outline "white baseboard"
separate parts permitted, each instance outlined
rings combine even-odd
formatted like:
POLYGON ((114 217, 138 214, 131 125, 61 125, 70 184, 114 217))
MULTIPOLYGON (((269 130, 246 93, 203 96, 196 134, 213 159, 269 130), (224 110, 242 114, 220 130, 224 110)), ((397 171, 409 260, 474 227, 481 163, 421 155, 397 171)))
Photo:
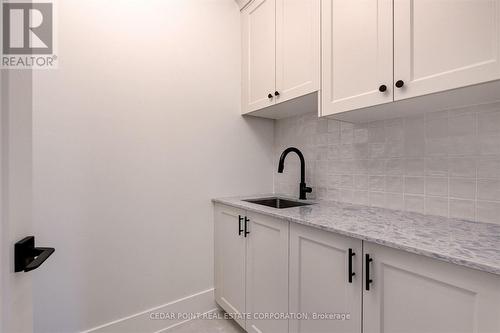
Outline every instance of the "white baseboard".
POLYGON ((170 329, 190 320, 185 318, 151 319, 151 314, 158 313, 195 313, 207 313, 215 310, 216 306, 214 296, 214 289, 212 288, 163 305, 140 312, 93 328, 80 333, 158 333, 167 331, 170 329))

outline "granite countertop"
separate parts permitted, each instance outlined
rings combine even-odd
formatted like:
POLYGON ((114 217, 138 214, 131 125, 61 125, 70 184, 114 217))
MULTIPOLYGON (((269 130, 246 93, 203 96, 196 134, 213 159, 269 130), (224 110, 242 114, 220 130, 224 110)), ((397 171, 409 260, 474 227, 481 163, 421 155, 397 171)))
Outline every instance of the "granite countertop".
POLYGON ((500 275, 500 225, 467 221, 365 206, 329 201, 311 201, 314 205, 282 209, 277 209, 247 202, 241 200, 277 196, 285 198, 290 197, 272 194, 262 195, 213 199, 213 202, 224 204, 305 225, 390 247, 495 274, 500 275))

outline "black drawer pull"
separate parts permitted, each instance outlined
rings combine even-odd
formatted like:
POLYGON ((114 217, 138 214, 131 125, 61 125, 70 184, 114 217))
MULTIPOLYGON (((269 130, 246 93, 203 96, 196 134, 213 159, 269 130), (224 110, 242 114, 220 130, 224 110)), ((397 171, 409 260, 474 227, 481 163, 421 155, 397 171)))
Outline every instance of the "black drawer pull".
POLYGON ((370 284, 374 282, 373 281, 370 277, 370 265, 373 260, 368 253, 365 256, 365 265, 366 275, 366 279, 365 283, 366 283, 365 287, 366 291, 369 291, 370 289, 370 284))
POLYGON ((355 272, 353 272, 353 256, 357 255, 356 254, 351 248, 349 248, 348 253, 348 279, 349 283, 352 283, 353 279, 353 276, 355 276, 355 272))
POLYGON ((243 232, 243 228, 242 225, 244 218, 240 215, 238 215, 239 219, 238 230, 238 235, 241 236, 243 232))
POLYGON ((247 237, 248 233, 249 235, 250 233, 248 230, 248 222, 250 221, 245 215, 244 228, 244 237, 247 237))

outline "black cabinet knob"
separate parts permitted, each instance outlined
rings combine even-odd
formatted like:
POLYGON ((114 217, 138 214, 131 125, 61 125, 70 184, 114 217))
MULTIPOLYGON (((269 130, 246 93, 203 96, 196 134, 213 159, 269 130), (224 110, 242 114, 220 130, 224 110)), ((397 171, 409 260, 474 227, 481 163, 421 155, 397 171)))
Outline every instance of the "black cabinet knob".
POLYGON ((398 80, 395 84, 396 87, 398 88, 402 88, 404 85, 404 81, 400 80, 398 80))
POLYGON ((273 96, 272 94, 268 94, 268 98, 270 99, 274 97, 273 96))
POLYGON ((387 86, 386 85, 382 85, 379 87, 379 91, 381 92, 385 92, 387 90, 387 86))
POLYGON ((275 91, 274 95, 277 96, 279 96, 281 94, 277 91, 275 91))

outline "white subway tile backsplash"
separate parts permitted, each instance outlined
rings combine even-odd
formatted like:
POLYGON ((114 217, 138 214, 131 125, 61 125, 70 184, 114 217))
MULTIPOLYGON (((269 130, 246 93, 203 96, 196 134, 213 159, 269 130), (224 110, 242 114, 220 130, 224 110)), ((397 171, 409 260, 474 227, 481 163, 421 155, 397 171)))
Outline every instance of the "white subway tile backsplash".
POLYGON ((478 200, 496 201, 500 201, 500 180, 496 179, 479 179, 477 183, 477 188, 478 194, 477 196, 478 200))
POLYGON ((477 177, 480 178, 500 178, 500 159, 487 159, 481 158, 478 162, 477 173, 477 177))
POLYGON ((471 200, 450 199, 450 217, 454 218, 471 220, 475 220, 475 201, 471 200))
POLYGON ((410 212, 425 213, 425 208, 424 210, 425 205, 424 196, 405 195, 404 197, 405 203, 405 210, 410 212))
POLYGON ((433 118, 427 117, 425 124, 425 135, 426 139, 448 138, 448 117, 444 116, 442 117, 433 118))
POLYGON ((403 193, 404 189, 404 178, 401 176, 387 176, 386 179, 386 188, 387 192, 399 193, 403 193))
POLYGON ((367 143, 368 141, 368 129, 366 128, 358 128, 354 130, 354 143, 367 143))
POLYGON ((391 193, 387 193, 386 196, 386 208, 398 210, 403 210, 405 209, 404 196, 403 194, 391 193))
POLYGON ((462 137, 471 137, 475 135, 476 125, 476 117, 474 113, 469 113, 456 116, 450 116, 448 123, 448 133, 451 137, 455 136, 462 137))
POLYGON ((448 198, 442 197, 435 197, 427 196, 425 199, 425 213, 431 215, 443 216, 448 217, 449 213, 449 205, 448 198))
POLYGON ((354 125, 349 123, 342 122, 340 126, 341 130, 341 143, 348 144, 352 144, 354 140, 354 125))
POLYGON ((410 176, 424 176, 425 165, 425 161, 422 157, 421 159, 406 159, 405 162, 405 175, 410 176))
POLYGON ((340 187, 343 188, 352 188, 354 187, 354 183, 353 176, 351 175, 342 175, 340 181, 340 187))
POLYGON ((369 188, 369 176, 365 175, 355 175, 354 178, 354 185, 355 189, 360 190, 368 190, 369 188))
POLYGON ((448 178, 440 177, 426 177, 425 183, 426 195, 433 196, 435 196, 448 197, 449 193, 449 180, 448 178))
POLYGON ((500 131, 500 113, 498 112, 486 112, 484 113, 479 113, 478 116, 478 129, 479 133, 488 133, 486 132, 499 133, 500 131))
MULTIPOLYGON (((498 223, 500 212, 500 103, 426 114, 422 116, 395 119, 362 124, 352 124, 329 119, 318 119, 315 113, 277 120, 275 124, 275 138, 276 162, 284 148, 294 145, 302 150, 307 160, 306 179, 315 188, 311 198, 326 199, 446 216, 498 223)), ((284 174, 277 175, 275 181, 276 191, 292 195, 298 195, 299 162, 297 158, 290 158, 284 174)))
POLYGON ((424 183, 425 185, 424 177, 405 177, 405 193, 410 194, 424 194, 424 183))
POLYGON ((444 177, 445 175, 447 178, 449 171, 449 159, 445 158, 427 158, 425 162, 425 174, 428 176, 440 176, 444 177))
POLYGON ((476 178, 476 158, 471 158, 458 157, 456 158, 449 158, 449 173, 451 177, 463 177, 476 178))
POLYGON ((370 176, 369 181, 369 187, 371 191, 385 191, 386 185, 385 180, 385 176, 370 176))
POLYGON ((402 175, 404 174, 405 166, 405 160, 400 158, 398 159, 390 159, 386 160, 385 165, 385 173, 388 175, 402 175))
POLYGON ((353 198, 353 203, 363 205, 368 205, 370 204, 369 197, 369 192, 367 191, 354 191, 353 198))
POLYGON ((495 133, 491 134, 487 132, 478 132, 480 133, 479 138, 479 145, 480 153, 483 155, 500 155, 500 134, 495 133))
POLYGON ((384 192, 371 192, 369 193, 370 199, 370 205, 376 207, 386 207, 386 193, 384 192))
POLYGON ((449 193, 450 197, 455 198, 467 199, 471 199, 471 200, 475 199, 476 191, 476 179, 456 178, 450 178, 449 193))
POLYGON ((480 221, 492 223, 500 224, 500 202, 477 201, 477 219, 480 221))

